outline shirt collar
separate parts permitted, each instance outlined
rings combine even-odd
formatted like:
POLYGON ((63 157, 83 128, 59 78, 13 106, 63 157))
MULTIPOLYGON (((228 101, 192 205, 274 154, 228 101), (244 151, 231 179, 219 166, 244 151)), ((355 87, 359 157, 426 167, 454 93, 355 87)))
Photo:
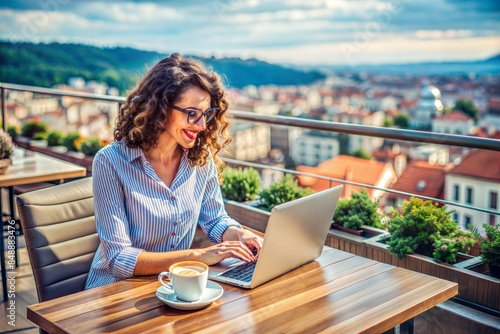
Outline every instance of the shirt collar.
MULTIPOLYGON (((122 149, 129 163, 137 159, 142 157, 142 161, 145 162, 146 160, 143 150, 139 147, 133 148, 128 147, 123 141, 118 142, 120 143, 118 144, 122 146, 122 149)), ((188 152, 189 150, 184 148, 183 151, 182 160, 188 159, 188 152)))

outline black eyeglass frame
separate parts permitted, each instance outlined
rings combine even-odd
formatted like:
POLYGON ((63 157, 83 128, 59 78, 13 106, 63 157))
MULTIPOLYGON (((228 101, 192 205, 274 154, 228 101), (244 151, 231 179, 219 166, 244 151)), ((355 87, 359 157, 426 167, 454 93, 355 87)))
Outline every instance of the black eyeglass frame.
POLYGON ((202 117, 205 117, 205 123, 207 124, 212 121, 215 116, 220 110, 218 107, 210 108, 201 113, 201 115, 195 120, 190 121, 190 118, 196 117, 197 111, 195 110, 182 108, 178 106, 174 105, 171 107, 176 110, 180 111, 186 114, 187 116, 187 122, 190 124, 197 124, 202 117), (207 119, 207 115, 209 116, 207 119))

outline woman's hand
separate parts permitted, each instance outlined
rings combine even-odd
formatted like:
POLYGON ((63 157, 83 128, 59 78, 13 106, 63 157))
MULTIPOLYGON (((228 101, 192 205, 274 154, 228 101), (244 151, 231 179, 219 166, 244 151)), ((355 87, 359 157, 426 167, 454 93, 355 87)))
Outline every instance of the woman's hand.
POLYGON ((203 249, 199 249, 200 254, 198 260, 207 264, 208 265, 212 265, 217 263, 227 258, 237 258, 242 260, 246 262, 253 262, 256 258, 252 253, 252 252, 243 242, 239 241, 225 241, 223 242, 203 249))
POLYGON ((200 250, 199 260, 209 265, 215 264, 226 258, 237 258, 247 262, 255 261, 263 245, 263 239, 249 230, 232 226, 227 229, 223 235, 223 242, 219 244, 200 250), (255 253, 251 251, 255 249, 255 253))

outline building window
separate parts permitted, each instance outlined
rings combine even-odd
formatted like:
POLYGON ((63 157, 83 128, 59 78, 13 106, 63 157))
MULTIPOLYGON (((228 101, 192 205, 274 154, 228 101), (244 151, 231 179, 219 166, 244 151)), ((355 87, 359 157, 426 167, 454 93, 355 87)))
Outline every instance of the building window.
POLYGON ((459 217, 458 213, 454 212, 456 213, 453 213, 453 219, 458 225, 459 223, 459 217))
POLYGON ((491 191, 493 192, 490 192, 490 208, 493 209, 497 209, 498 205, 498 194, 499 193, 491 191))
POLYGON ((496 221, 496 215, 490 214, 489 217, 489 225, 494 226, 496 221))
POLYGON ((467 187, 466 190, 466 204, 473 204, 473 189, 471 187, 467 187))
POLYGON ((465 227, 468 229, 469 224, 472 224, 472 217, 468 215, 465 215, 464 218, 465 227))
POLYGON ((460 198, 460 190, 459 185, 454 185, 453 188, 454 189, 453 192, 454 193, 453 197, 454 201, 459 202, 460 198))

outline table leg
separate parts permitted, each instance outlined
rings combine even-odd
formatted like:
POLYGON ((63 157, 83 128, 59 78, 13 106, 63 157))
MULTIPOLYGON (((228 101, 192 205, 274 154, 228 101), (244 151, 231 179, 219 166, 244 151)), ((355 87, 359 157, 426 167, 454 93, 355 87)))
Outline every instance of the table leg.
POLYGON ((413 334, 414 332, 414 318, 412 318, 408 320, 400 325, 400 333, 403 334, 413 334))
POLYGON ((5 259, 4 238, 4 224, 2 206, 2 199, 1 192, 2 188, 0 188, 0 211, 2 211, 1 224, 2 224, 1 229, 0 251, 0 260, 2 285, 3 299, 4 302, 8 300, 7 289, 7 281, 5 259))

